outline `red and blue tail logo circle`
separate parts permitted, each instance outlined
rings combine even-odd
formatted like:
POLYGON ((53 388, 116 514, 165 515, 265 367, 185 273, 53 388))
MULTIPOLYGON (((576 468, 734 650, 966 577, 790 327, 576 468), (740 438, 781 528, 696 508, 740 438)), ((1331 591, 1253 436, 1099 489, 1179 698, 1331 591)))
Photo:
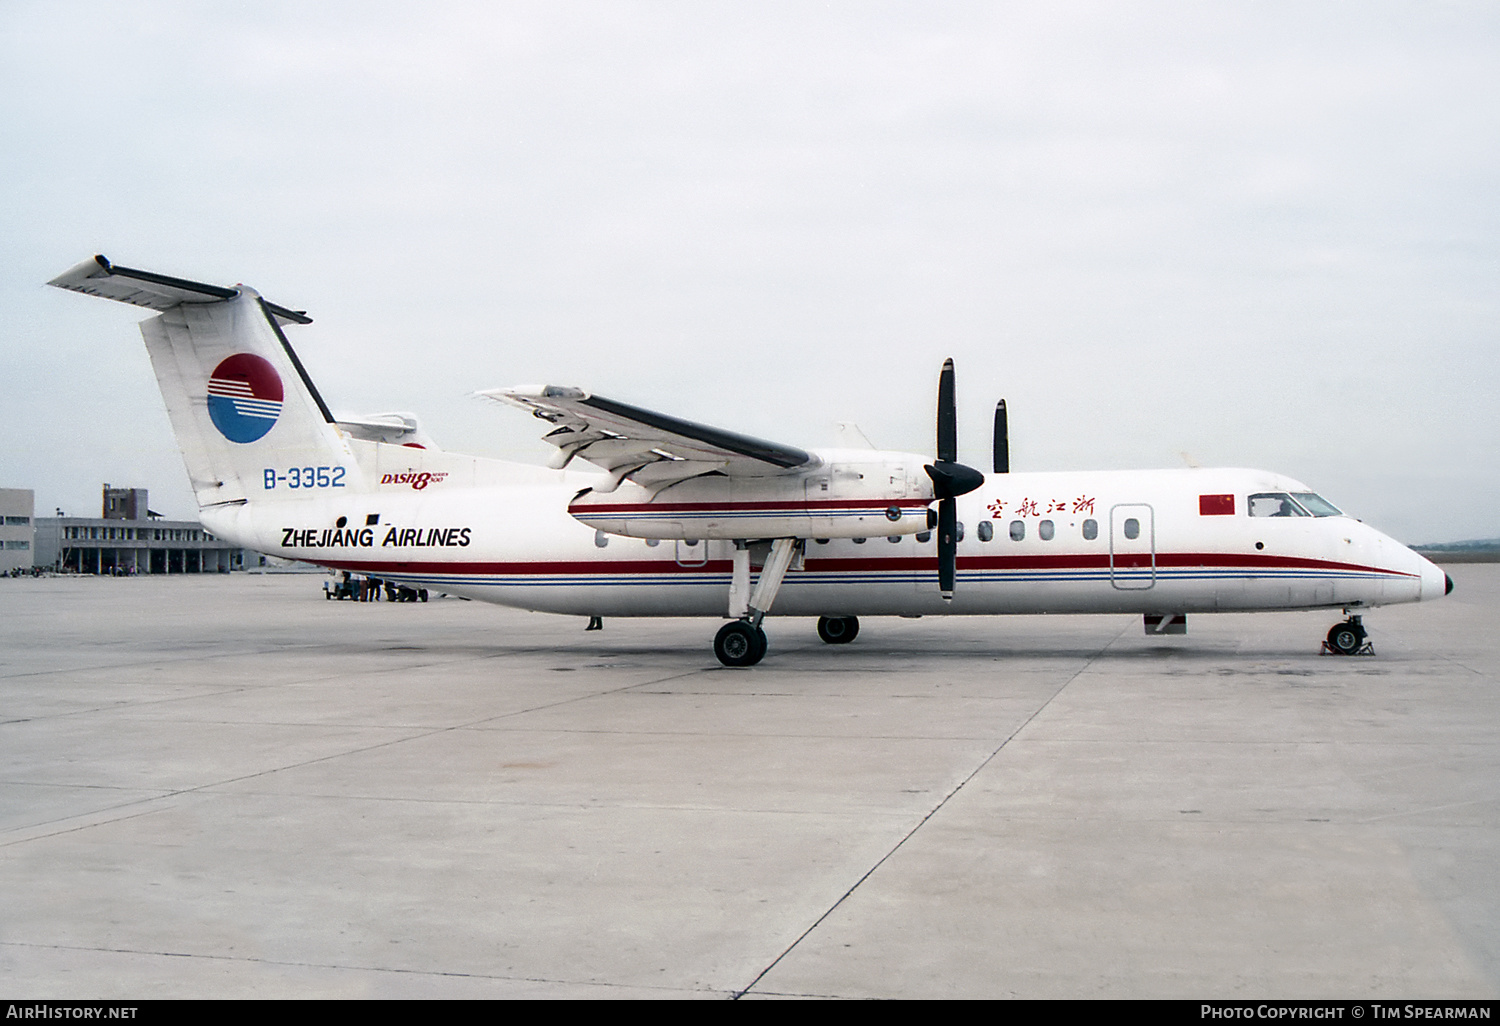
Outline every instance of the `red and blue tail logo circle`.
POLYGON ((228 357, 215 368, 208 383, 208 409, 213 423, 226 438, 237 443, 249 443, 262 438, 275 424, 282 410, 284 394, 282 381, 270 363, 260 356, 242 353, 228 357))

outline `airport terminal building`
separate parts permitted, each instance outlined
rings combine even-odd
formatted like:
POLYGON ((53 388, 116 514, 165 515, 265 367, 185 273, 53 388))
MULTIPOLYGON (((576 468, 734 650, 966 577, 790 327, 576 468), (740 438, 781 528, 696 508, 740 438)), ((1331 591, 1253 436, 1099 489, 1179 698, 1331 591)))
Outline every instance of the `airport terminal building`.
MULTIPOLYGON (((28 548, 22 568, 34 566, 66 572, 104 574, 226 573, 244 566, 243 549, 211 535, 196 521, 168 521, 148 510, 146 489, 117 489, 104 485, 101 518, 57 516, 36 518, 28 513, 28 548)), ((8 523, 12 515, 7 497, 22 490, 0 490, 1 514, 8 523)), ((32 492, 25 491, 30 509, 32 492)), ((9 572, 10 563, 4 563, 0 569, 9 572)), ((9 548, 0 551, 10 556, 9 548)))
POLYGON ((35 545, 34 491, 28 489, 0 489, 0 574, 8 574, 17 570, 29 570, 33 565, 35 545))

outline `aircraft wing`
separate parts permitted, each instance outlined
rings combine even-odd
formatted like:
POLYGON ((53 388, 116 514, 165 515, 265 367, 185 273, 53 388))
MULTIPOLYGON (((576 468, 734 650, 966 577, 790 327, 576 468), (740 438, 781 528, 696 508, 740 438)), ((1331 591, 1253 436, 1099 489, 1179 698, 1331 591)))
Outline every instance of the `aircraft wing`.
POLYGON ((479 396, 527 410, 554 426, 543 438, 559 449, 552 466, 560 468, 576 457, 610 472, 616 484, 625 477, 645 487, 654 488, 713 472, 733 477, 769 477, 816 465, 818 458, 799 448, 770 442, 650 411, 572 388, 555 386, 523 386, 479 392, 479 396))

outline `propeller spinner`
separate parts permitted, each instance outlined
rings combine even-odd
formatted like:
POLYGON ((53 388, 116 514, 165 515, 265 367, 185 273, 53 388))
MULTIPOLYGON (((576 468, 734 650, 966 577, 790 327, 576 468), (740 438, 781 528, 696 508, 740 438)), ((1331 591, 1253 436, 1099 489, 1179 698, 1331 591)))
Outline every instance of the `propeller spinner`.
POLYGON ((956 574, 957 526, 956 497, 977 489, 984 482, 984 475, 979 471, 957 462, 955 376, 953 360, 949 358, 945 362, 940 376, 937 411, 937 460, 924 468, 933 483, 934 495, 938 502, 938 563, 940 591, 944 600, 952 600, 956 574))

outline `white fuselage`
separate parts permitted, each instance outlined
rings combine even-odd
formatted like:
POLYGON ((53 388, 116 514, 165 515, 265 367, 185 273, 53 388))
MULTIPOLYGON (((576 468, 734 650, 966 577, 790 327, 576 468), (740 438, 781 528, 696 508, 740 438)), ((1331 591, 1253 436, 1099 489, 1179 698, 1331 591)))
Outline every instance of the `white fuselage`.
MULTIPOLYGON (((538 417, 562 469, 530 467, 436 450, 410 414, 335 419, 297 359, 282 326, 310 323, 305 314, 269 303, 251 288, 213 285, 119 266, 97 255, 50 281, 57 287, 159 311, 140 326, 206 527, 218 536, 254 550, 409 585, 534 610, 591 616, 729 616, 714 649, 725 665, 754 665, 764 654, 763 615, 810 615, 841 622, 824 640, 851 639, 860 615, 1136 612, 1166 616, 1209 611, 1369 607, 1441 597, 1449 584, 1441 570, 1404 546, 1347 516, 1295 481, 1252 469, 984 475, 956 461, 954 362, 946 360, 938 381, 937 458, 862 448, 811 452, 682 420, 565 386, 527 386, 482 393, 538 417), (566 470, 575 461, 599 470, 566 470)), ((1329 643, 1351 654, 1365 635, 1354 619, 1329 643)), ((996 455, 1005 444, 997 409, 996 455)))
MULTIPOLYGON (((774 615, 826 616, 1141 612, 1161 613, 1367 607, 1441 597, 1447 580, 1441 570, 1405 546, 1348 516, 1250 516, 1248 498, 1255 493, 1308 491, 1302 484, 1276 474, 1236 468, 1153 471, 1018 473, 989 476, 981 488, 957 500, 962 531, 954 599, 946 603, 938 593, 936 545, 926 533, 807 540, 800 564, 789 573, 775 601, 774 615)), ((655 540, 607 534, 586 526, 569 513, 569 502, 601 478, 592 472, 546 470, 429 451, 420 455, 399 447, 358 443, 360 463, 374 468, 369 489, 281 488, 243 505, 204 508, 203 522, 216 534, 259 551, 470 598, 534 610, 592 616, 727 616, 733 540, 655 540)))

